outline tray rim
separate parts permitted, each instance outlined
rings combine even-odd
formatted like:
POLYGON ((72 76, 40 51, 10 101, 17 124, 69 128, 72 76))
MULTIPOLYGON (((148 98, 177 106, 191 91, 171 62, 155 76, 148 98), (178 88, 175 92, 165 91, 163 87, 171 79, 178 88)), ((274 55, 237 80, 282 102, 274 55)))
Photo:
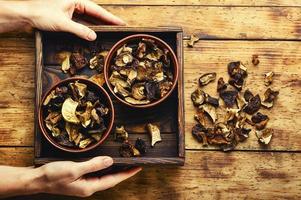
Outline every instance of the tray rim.
MULTIPOLYGON (((178 92, 178 157, 150 157, 128 158, 114 158, 114 165, 156 165, 160 164, 169 165, 184 165, 185 161, 185 134, 184 130, 185 124, 185 118, 184 111, 185 113, 184 100, 184 70, 183 47, 183 29, 180 27, 147 27, 125 26, 88 26, 97 32, 149 32, 153 33, 160 32, 172 32, 176 33, 176 52, 179 64, 178 92)), ((41 147, 41 143, 36 141, 41 141, 41 136, 38 132, 39 127, 37 121, 37 115, 39 104, 42 96, 38 95, 42 88, 42 84, 36 84, 38 83, 42 83, 42 79, 43 53, 43 42, 42 44, 43 31, 36 30, 35 33, 36 64, 35 83, 35 100, 34 131, 34 165, 42 165, 54 161, 67 160, 63 158, 40 157, 40 151, 41 147)), ((89 157, 85 157, 87 158, 69 159, 75 161, 81 161, 89 159, 89 157)))

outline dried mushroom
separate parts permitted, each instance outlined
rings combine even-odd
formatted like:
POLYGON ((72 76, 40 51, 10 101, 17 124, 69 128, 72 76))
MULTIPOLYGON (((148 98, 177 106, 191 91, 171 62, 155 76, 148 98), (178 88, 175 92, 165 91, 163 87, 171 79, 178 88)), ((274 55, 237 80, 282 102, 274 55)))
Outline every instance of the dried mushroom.
MULTIPOLYGON (((217 91, 221 99, 224 101, 225 105, 219 105, 218 99, 212 97, 199 88, 194 91, 191 95, 191 99, 196 109, 196 114, 193 116, 197 123, 192 129, 192 134, 194 138, 205 146, 210 145, 214 145, 219 147, 224 151, 228 151, 232 150, 240 143, 245 141, 249 136, 250 132, 254 129, 259 141, 264 144, 269 144, 273 134, 273 130, 266 127, 269 120, 268 116, 259 112, 261 106, 269 108, 273 106, 273 103, 280 92, 268 88, 264 94, 263 102, 259 95, 255 95, 248 89, 242 92, 246 76, 247 78, 247 68, 239 61, 229 63, 227 67, 228 73, 230 77, 228 83, 225 83, 223 77, 220 77, 217 82, 217 91), (222 111, 223 117, 217 120, 217 110, 220 116, 220 111, 222 111), (211 122, 207 122, 205 119, 205 115, 207 115, 211 118, 211 122), (248 128, 251 124, 252 128, 248 128)), ((202 80, 200 86, 208 84, 208 74, 201 76, 202 80)), ((272 81, 273 73, 268 73, 266 79, 266 85, 269 85, 272 81)), ((254 55, 252 63, 257 66, 259 63, 258 57, 254 55)))
POLYGON ((236 90, 226 89, 228 90, 224 90, 219 93, 219 94, 221 98, 224 102, 227 107, 233 107, 235 105, 237 96, 238 96, 238 92, 236 90))
POLYGON ((119 149, 120 156, 125 157, 136 157, 141 155, 138 149, 137 149, 131 144, 127 141, 126 142, 125 141, 119 149))
POLYGON ((167 95, 172 88, 174 76, 173 74, 174 70, 170 65, 171 59, 169 50, 160 48, 154 40, 142 38, 142 40, 132 41, 118 49, 115 56, 110 64, 109 72, 110 76, 109 81, 112 86, 114 86, 114 92, 128 103, 135 105, 139 105, 148 104, 160 99, 167 95))
POLYGON ((274 72, 271 71, 267 73, 266 72, 264 82, 266 86, 268 86, 272 84, 274 75, 274 72))
POLYGON ((151 146, 154 147, 154 145, 158 142, 162 141, 161 136, 160 130, 159 127, 150 123, 148 124, 147 125, 147 129, 151 137, 151 146))
POLYGON ((213 122, 216 122, 217 120, 217 115, 216 108, 213 106, 209 104, 204 104, 200 106, 199 109, 208 114, 213 122))
POLYGON ((254 54, 252 57, 252 62, 254 66, 257 66, 260 62, 258 57, 260 57, 258 55, 254 54))
POLYGON ((265 145, 268 145, 270 142, 272 138, 274 132, 273 129, 267 128, 261 131, 256 131, 256 135, 258 139, 259 142, 265 145))
POLYGON ((105 105, 101 103, 101 98, 85 84, 78 81, 74 81, 65 86, 65 85, 56 87, 45 99, 43 103, 43 107, 45 114, 45 124, 47 128, 56 141, 61 145, 74 148, 85 148, 101 139, 104 132, 107 129, 105 123, 109 110, 105 105))
POLYGON ((260 109, 261 105, 261 100, 259 95, 257 95, 255 96, 250 99, 249 100, 247 104, 244 108, 243 111, 249 114, 253 114, 257 112, 260 109))
POLYGON ((189 48, 190 46, 191 48, 195 46, 194 45, 198 40, 199 42, 200 38, 194 35, 192 35, 191 34, 190 39, 187 44, 189 48))
POLYGON ((205 73, 207 74, 202 74, 204 75, 200 76, 199 81, 200 86, 204 86, 208 84, 216 79, 216 73, 205 73))
POLYGON ((145 154, 146 152, 146 150, 147 146, 146 148, 146 143, 143 139, 139 138, 138 137, 135 143, 135 147, 140 153, 141 154, 145 154))
POLYGON ((103 86, 105 82, 104 74, 102 73, 98 74, 96 74, 89 78, 89 79, 100 86, 103 86))
POLYGON ((262 102, 261 101, 261 105, 267 108, 269 108, 273 107, 274 102, 277 97, 279 94, 279 92, 277 91, 273 91, 273 90, 269 88, 265 91, 264 96, 264 98, 262 102))
POLYGON ((198 88, 198 89, 195 90, 191 95, 191 99, 194 105, 196 106, 203 105, 201 104, 205 103, 206 97, 206 93, 202 90, 198 88))
POLYGON ((121 142, 129 140, 128 139, 128 133, 125 129, 124 126, 119 126, 121 127, 116 127, 115 130, 115 140, 117 141, 121 141, 121 142))

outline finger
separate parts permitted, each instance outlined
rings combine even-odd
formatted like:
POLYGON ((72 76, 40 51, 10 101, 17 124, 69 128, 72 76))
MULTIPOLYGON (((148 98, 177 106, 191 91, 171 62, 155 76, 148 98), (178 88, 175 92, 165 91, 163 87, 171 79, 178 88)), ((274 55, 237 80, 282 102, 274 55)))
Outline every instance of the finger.
POLYGON ((76 35, 81 38, 91 41, 95 40, 97 36, 95 32, 91 29, 86 26, 68 19, 66 23, 64 23, 63 27, 61 27, 62 30, 68 32, 72 33, 76 35))
POLYGON ((123 20, 109 12, 100 6, 93 2, 88 0, 77 0, 75 8, 79 13, 86 14, 90 15, 99 19, 103 21, 111 24, 122 25, 126 25, 126 24, 123 20))
POLYGON ((142 168, 140 167, 138 167, 136 168, 122 172, 121 172, 114 174, 107 175, 100 177, 93 178, 87 179, 87 183, 88 183, 90 189, 94 192, 105 190, 109 188, 113 187, 123 181, 133 176, 142 170, 142 168))
POLYGON ((100 157, 96 157, 84 162, 82 162, 76 163, 76 170, 79 175, 80 176, 84 175, 88 173, 94 172, 107 168, 113 164, 113 160, 111 157, 105 156, 98 156, 100 157))

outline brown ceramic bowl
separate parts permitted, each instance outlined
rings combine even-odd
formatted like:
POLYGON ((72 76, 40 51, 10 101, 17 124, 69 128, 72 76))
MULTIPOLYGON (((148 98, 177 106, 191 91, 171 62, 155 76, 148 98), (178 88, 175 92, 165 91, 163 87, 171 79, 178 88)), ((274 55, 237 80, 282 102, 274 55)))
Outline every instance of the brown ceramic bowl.
POLYGON ((154 36, 145 34, 136 34, 127 37, 119 41, 113 46, 109 52, 107 57, 106 58, 104 66, 104 75, 106 83, 110 91, 119 101, 128 106, 135 108, 147 108, 155 106, 159 104, 169 97, 175 88, 177 84, 178 76, 178 69, 179 67, 176 55, 168 44, 162 40, 154 36), (171 54, 171 65, 174 69, 173 73, 174 77, 173 84, 169 92, 163 97, 159 99, 148 104, 139 105, 135 105, 127 102, 116 94, 113 90, 113 88, 109 80, 110 74, 111 76, 110 68, 112 60, 115 56, 118 49, 122 47, 125 44, 131 43, 133 41, 139 40, 143 38, 150 39, 154 40, 157 46, 162 49, 168 49, 171 54))
POLYGON ((68 152, 76 153, 85 152, 93 149, 103 143, 108 136, 112 129, 113 124, 114 120, 114 109, 112 101, 109 95, 104 89, 93 82, 89 80, 82 78, 70 78, 61 81, 53 86, 45 95, 42 100, 40 104, 39 110, 38 112, 39 126, 44 136, 52 145, 61 150, 68 152), (85 148, 82 149, 78 148, 72 148, 60 145, 55 140, 51 135, 50 131, 47 129, 44 121, 45 117, 46 117, 44 112, 43 103, 45 99, 50 93, 53 90, 58 86, 62 86, 66 85, 71 82, 75 82, 76 81, 86 84, 89 89, 97 93, 102 99, 102 103, 108 107, 110 111, 108 116, 105 120, 106 125, 107 129, 104 133, 102 137, 98 142, 90 144, 90 145, 85 148))

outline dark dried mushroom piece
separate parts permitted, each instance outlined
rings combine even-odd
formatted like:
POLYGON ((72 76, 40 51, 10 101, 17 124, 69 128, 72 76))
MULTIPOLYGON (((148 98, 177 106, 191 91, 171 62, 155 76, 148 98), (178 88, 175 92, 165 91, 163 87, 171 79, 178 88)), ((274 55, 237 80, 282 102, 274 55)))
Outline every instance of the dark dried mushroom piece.
POLYGON ((254 66, 256 66, 260 63, 259 58, 259 56, 255 54, 253 55, 252 56, 252 62, 254 66))
POLYGON ((227 88, 227 84, 225 83, 223 78, 221 76, 218 80, 217 85, 217 91, 220 92, 226 89, 227 88))
POLYGON ((196 114, 194 115, 194 119, 199 123, 204 126, 205 124, 205 114, 203 110, 202 109, 198 109, 196 114))
POLYGON ((246 91, 245 89, 244 96, 245 101, 249 102, 251 98, 255 97, 254 96, 251 91, 247 89, 246 91))
POLYGON ((117 141, 121 141, 121 142, 129 140, 128 139, 128 133, 125 129, 124 126, 119 126, 121 127, 116 127, 115 130, 115 140, 117 141))
POLYGON ((135 157, 140 156, 140 152, 131 144, 127 141, 126 142, 125 141, 119 149, 119 152, 120 156, 125 157, 135 157))
POLYGON ((202 75, 201 75, 199 79, 199 82, 200 86, 204 86, 208 84, 216 79, 216 73, 207 73, 202 75))
POLYGON ((162 141, 161 136, 160 130, 159 127, 150 123, 148 124, 147 125, 147 129, 151 137, 151 146, 154 147, 154 145, 158 142, 162 141))
POLYGON ((188 47, 192 47, 190 48, 194 47, 194 45, 198 40, 199 42, 200 38, 194 35, 192 35, 191 34, 190 39, 187 43, 188 47))
POLYGON ((141 154, 145 154, 146 152, 146 147, 147 149, 146 143, 143 139, 139 138, 138 137, 135 143, 135 147, 141 154))
POLYGON ((77 52, 76 53, 72 53, 70 57, 70 61, 71 65, 75 67, 77 71, 78 70, 81 69, 88 65, 88 61, 87 60, 81 53, 77 52))
POLYGON ((269 122, 269 118, 268 116, 263 114, 259 112, 257 113, 254 115, 253 115, 251 119, 253 123, 254 123, 257 130, 261 130, 264 129, 267 124, 268 120, 269 122))
POLYGON ((145 88, 147 99, 152 100, 150 101, 154 100, 159 99, 161 95, 159 83, 152 81, 150 81, 145 83, 145 88))
POLYGON ((207 146, 208 144, 207 138, 206 133, 207 135, 207 129, 201 124, 196 124, 192 129, 192 135, 199 141, 197 142, 202 142, 204 146, 207 146))
POLYGON ((233 107, 235 105, 237 96, 238 96, 238 92, 235 90, 226 90, 222 91, 219 93, 221 98, 224 102, 227 107, 233 107))
POLYGON ((198 89, 195 90, 191 95, 191 99, 194 105, 194 106, 198 106, 203 104, 204 102, 205 104, 206 97, 206 93, 202 90, 198 88, 198 89))
POLYGON ((262 106, 267 107, 265 108, 269 108, 273 107, 274 102, 278 95, 279 95, 279 91, 275 91, 269 88, 265 91, 264 96, 264 100, 261 102, 262 106))
POLYGON ((264 82, 266 86, 268 86, 272 84, 274 75, 274 72, 271 71, 267 73, 266 72, 264 82))
POLYGON ((261 100, 259 95, 255 95, 257 96, 252 97, 244 108, 243 111, 249 114, 253 114, 257 112, 260 109, 261 105, 261 100))
POLYGON ((239 78, 245 78, 247 75, 247 68, 241 63, 243 62, 237 61, 235 62, 230 62, 228 65, 228 74, 233 78, 238 79, 238 77, 235 77, 235 75, 239 74, 242 76, 240 77, 239 78))
POLYGON ((256 137, 257 137, 259 142, 265 145, 268 145, 270 142, 272 138, 274 132, 273 129, 267 128, 261 131, 256 131, 256 137))
POLYGON ((207 103, 215 107, 218 107, 219 105, 219 99, 217 98, 211 97, 210 95, 206 94, 205 101, 207 103))

